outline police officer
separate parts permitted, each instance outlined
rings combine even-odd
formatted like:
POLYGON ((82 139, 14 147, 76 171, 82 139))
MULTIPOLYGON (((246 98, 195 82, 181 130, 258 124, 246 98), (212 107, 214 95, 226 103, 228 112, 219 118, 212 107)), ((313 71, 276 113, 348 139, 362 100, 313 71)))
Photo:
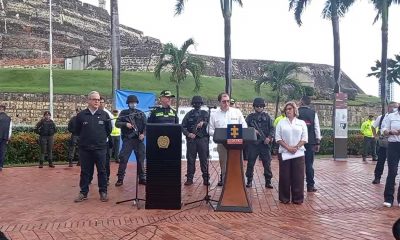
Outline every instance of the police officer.
POLYGON ((75 200, 75 202, 81 202, 87 199, 87 195, 89 191, 89 184, 94 171, 94 165, 96 165, 98 176, 98 183, 100 196, 100 200, 104 202, 108 201, 107 190, 107 178, 105 165, 107 148, 108 146, 107 139, 110 134, 112 129, 111 120, 108 114, 99 108, 100 102, 100 96, 98 92, 93 91, 88 94, 88 108, 78 113, 76 120, 76 127, 75 132, 79 137, 79 156, 81 163, 80 186, 80 192, 78 196, 75 200))
POLYGON ((123 141, 121 150, 119 154, 119 159, 120 161, 117 175, 118 179, 115 185, 116 187, 123 185, 123 181, 129 157, 134 149, 137 161, 137 165, 139 177, 139 184, 146 184, 146 179, 144 163, 145 155, 145 146, 143 141, 145 136, 146 117, 144 113, 136 108, 139 102, 138 98, 134 95, 128 95, 126 102, 128 104, 129 108, 122 111, 118 117, 115 126, 121 128, 122 141, 123 141))
POLYGON ((321 137, 319 120, 317 113, 310 107, 311 101, 310 96, 303 96, 301 99, 300 108, 298 109, 299 113, 298 119, 302 120, 306 123, 308 134, 308 142, 304 146, 306 150, 305 153, 306 182, 307 184, 307 192, 316 192, 317 190, 314 185, 315 184, 314 177, 314 170, 313 165, 315 152, 319 152, 320 146, 321 137))
POLYGON ((271 170, 271 157, 270 144, 272 142, 274 135, 274 131, 273 122, 271 118, 268 113, 264 112, 265 102, 263 98, 255 98, 253 102, 253 107, 255 112, 248 115, 246 119, 248 126, 256 129, 257 141, 248 145, 248 161, 246 173, 247 181, 246 187, 250 188, 252 185, 254 166, 258 156, 262 162, 264 168, 265 184, 265 188, 273 188, 271 184, 272 173, 271 170))
POLYGON ((49 167, 53 168, 55 167, 53 163, 53 152, 54 138, 54 134, 58 131, 54 122, 51 118, 51 114, 49 111, 45 111, 43 115, 43 118, 37 123, 35 127, 35 132, 40 135, 39 136, 39 142, 41 151, 39 163, 39 168, 43 168, 43 162, 46 156, 49 164, 49 167))
POLYGON ((193 96, 191 104, 194 108, 186 114, 182 122, 182 129, 183 133, 186 137, 187 147, 187 181, 183 184, 188 185, 193 185, 193 177, 195 173, 195 163, 197 155, 199 155, 201 171, 202 171, 203 183, 205 185, 209 185, 209 175, 207 171, 208 143, 208 136, 206 128, 209 116, 207 111, 200 109, 203 104, 203 100, 201 96, 193 96))
POLYGON ((163 90, 160 94, 160 98, 159 98, 161 106, 159 106, 152 110, 148 120, 148 123, 159 123, 174 124, 174 123, 178 124, 179 120, 175 109, 171 108, 171 98, 172 98, 176 97, 168 90, 163 90))
MULTIPOLYGON (((68 125, 68 130, 71 134, 70 139, 68 143, 68 153, 69 167, 72 167, 73 165, 73 161, 75 157, 75 155, 78 155, 78 148, 79 136, 75 134, 76 119, 76 115, 69 120, 68 125)), ((78 114, 80 111, 79 107, 75 109, 76 114, 78 114)), ((78 159, 78 161, 77 166, 81 165, 80 164, 78 159)))

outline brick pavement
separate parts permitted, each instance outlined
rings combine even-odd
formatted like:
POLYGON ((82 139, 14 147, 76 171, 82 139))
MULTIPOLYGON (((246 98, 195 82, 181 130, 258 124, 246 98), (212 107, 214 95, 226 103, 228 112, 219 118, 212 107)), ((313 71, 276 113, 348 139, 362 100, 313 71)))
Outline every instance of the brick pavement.
MULTIPOLYGON (((126 178, 123 186, 119 188, 113 187, 116 179, 117 164, 112 163, 112 177, 109 193, 110 200, 106 203, 99 202, 96 177, 92 184, 88 200, 81 203, 72 203, 79 191, 79 167, 57 166, 53 169, 47 168, 40 169, 35 167, 5 168, 0 174, 0 229, 11 239, 133 239, 392 239, 391 227, 394 221, 400 217, 400 207, 395 206, 390 209, 382 207, 384 184, 376 185, 371 184, 375 162, 364 163, 359 159, 350 159, 346 162, 336 162, 329 159, 318 159, 315 164, 318 192, 306 194, 304 205, 280 204, 278 198, 278 165, 275 158, 272 164, 274 176, 273 181, 274 189, 265 189, 261 163, 257 161, 256 168, 255 183, 249 191, 254 213, 237 213, 215 212, 204 202, 185 206, 180 211, 154 210, 145 210, 141 201, 139 210, 129 202, 117 205, 116 201, 133 198, 135 193, 135 164, 129 164, 126 178)), ((185 203, 204 198, 205 192, 197 165, 195 184, 189 187, 182 187, 183 202, 185 203)), ((217 179, 218 162, 212 162, 210 169, 212 186, 211 193, 213 199, 218 199, 222 188, 216 187, 217 179)), ((144 188, 140 186, 139 193, 144 198, 144 188)), ((186 169, 183 162, 183 177, 186 169)))

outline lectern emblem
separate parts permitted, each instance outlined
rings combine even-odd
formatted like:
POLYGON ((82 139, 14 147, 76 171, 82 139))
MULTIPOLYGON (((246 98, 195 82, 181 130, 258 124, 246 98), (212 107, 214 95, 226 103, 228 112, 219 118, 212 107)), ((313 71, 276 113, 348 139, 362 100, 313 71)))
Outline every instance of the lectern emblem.
POLYGON ((158 147, 161 148, 165 149, 169 147, 170 141, 170 140, 168 136, 159 136, 157 140, 158 147))

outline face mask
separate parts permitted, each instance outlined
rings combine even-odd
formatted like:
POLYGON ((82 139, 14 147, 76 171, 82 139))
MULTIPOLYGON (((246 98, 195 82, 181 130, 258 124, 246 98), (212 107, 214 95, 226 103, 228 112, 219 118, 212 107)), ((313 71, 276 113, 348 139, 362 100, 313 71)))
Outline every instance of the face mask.
POLYGON ((129 108, 133 108, 132 109, 136 108, 137 104, 138 103, 129 103, 129 108))
POLYGON ((194 103, 193 106, 196 110, 200 109, 201 107, 201 103, 194 103))

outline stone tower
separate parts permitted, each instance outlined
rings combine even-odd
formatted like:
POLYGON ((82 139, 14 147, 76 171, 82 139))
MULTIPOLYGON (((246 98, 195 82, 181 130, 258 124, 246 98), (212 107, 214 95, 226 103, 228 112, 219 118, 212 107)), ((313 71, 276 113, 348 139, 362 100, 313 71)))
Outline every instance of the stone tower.
POLYGON ((107 8, 106 7, 106 0, 99 0, 99 7, 103 9, 107 8))

